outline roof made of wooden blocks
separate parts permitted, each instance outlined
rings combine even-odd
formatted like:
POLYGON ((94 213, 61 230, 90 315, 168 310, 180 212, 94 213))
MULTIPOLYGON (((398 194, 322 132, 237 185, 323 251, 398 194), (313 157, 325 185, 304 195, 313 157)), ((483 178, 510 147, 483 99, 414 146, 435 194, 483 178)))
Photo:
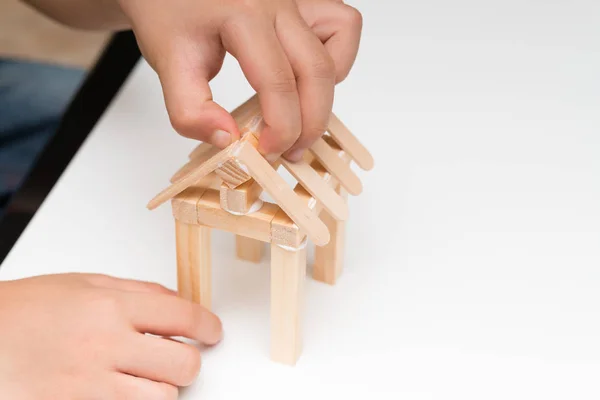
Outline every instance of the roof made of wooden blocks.
MULTIPOLYGON (((186 218, 179 214, 192 213, 191 219, 198 224, 198 204, 202 203, 209 214, 227 213, 235 215, 244 215, 255 211, 255 218, 270 218, 275 222, 279 221, 282 229, 297 230, 301 235, 307 235, 316 245, 323 246, 329 242, 329 233, 327 227, 318 217, 321 208, 338 220, 345 220, 348 216, 347 203, 336 188, 340 188, 353 195, 359 195, 362 190, 362 184, 350 166, 351 160, 364 170, 369 170, 375 165, 369 152, 332 112, 327 135, 316 141, 307 153, 303 161, 293 163, 281 157, 270 164, 257 150, 260 115, 260 106, 256 95, 231 112, 243 133, 242 138, 221 151, 205 142, 197 146, 190 155, 190 159, 171 179, 172 184, 150 201, 147 208, 152 209, 173 198, 174 216, 186 218), (276 171, 281 164, 299 181, 295 188, 291 188, 276 171), (259 211, 251 208, 260 202, 259 197, 263 190, 275 200, 276 205, 265 204, 259 211)), ((269 227, 269 235, 277 235, 278 229, 269 227)), ((260 233, 242 232, 247 236, 253 237, 260 233)), ((259 239, 266 241, 261 230, 259 239)))

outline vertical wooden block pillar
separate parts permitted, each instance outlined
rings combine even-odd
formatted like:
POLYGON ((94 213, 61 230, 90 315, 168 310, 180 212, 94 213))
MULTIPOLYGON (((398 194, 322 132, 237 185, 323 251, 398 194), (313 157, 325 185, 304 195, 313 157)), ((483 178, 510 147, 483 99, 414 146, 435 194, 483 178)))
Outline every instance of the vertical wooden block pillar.
POLYGON ((211 308, 211 251, 210 228, 200 225, 187 224, 180 221, 176 220, 176 243, 178 278, 178 291, 180 296, 200 304, 209 309, 211 308))
POLYGON ((264 243, 258 240, 238 235, 236 235, 236 253, 238 258, 242 260, 258 263, 262 261, 264 250, 264 243))
MULTIPOLYGON (((323 210, 320 216, 323 222, 327 225, 331 237, 330 241, 327 245, 320 247, 317 246, 315 250, 315 259, 313 267, 313 279, 332 285, 334 285, 341 274, 343 270, 345 239, 346 221, 339 221, 323 210)), ((338 187, 337 192, 346 199, 348 194, 342 189, 338 187)))
POLYGON ((304 283, 306 275, 306 248, 295 251, 285 249, 275 244, 271 244, 271 356, 272 360, 283 363, 293 365, 297 362, 302 350, 302 324, 304 300, 304 283))

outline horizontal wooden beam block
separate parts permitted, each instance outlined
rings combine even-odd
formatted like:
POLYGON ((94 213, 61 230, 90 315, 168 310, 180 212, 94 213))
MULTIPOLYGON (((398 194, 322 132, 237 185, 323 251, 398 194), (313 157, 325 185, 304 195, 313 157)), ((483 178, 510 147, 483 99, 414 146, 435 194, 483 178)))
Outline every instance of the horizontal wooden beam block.
POLYGON ((261 209, 248 215, 234 215, 222 209, 220 205, 219 192, 208 188, 196 204, 197 216, 197 221, 196 223, 265 242, 271 242, 271 222, 275 215, 280 208, 276 205, 268 202, 264 203, 261 209))

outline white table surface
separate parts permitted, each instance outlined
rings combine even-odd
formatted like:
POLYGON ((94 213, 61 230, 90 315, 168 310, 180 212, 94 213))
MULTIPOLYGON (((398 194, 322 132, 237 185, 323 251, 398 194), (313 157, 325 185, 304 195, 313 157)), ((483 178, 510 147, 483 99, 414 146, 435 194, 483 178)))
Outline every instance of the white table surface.
MULTIPOLYGON (((339 399, 598 399, 600 395, 600 117, 600 2, 592 1, 476 0, 395 2, 365 0, 352 2, 364 12, 365 28, 361 53, 350 79, 338 87, 335 111, 374 153, 377 167, 370 173, 359 172, 365 187, 363 196, 352 198, 344 275, 335 288, 308 280, 304 355, 294 369, 269 361, 269 281, 268 260, 257 266, 235 260, 233 239, 225 233, 214 234, 214 310, 224 319, 225 342, 204 354, 204 366, 198 382, 183 393, 182 399, 339 399)), ((173 223, 168 204, 151 213, 144 207, 183 161, 194 143, 176 136, 170 128, 155 74, 141 62, 0 268, 0 280, 67 271, 97 272, 155 281, 175 288, 176 278, 173 223)), ((230 58, 213 85, 216 98, 230 110, 252 93, 230 58)))

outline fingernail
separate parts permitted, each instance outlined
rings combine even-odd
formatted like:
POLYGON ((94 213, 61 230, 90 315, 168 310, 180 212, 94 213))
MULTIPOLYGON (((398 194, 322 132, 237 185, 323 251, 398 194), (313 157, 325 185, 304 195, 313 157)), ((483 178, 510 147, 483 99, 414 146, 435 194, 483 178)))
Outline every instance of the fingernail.
POLYGON ((231 136, 228 132, 221 130, 216 130, 212 135, 210 141, 211 144, 217 147, 222 149, 226 147, 230 144, 231 144, 231 136))
POLYGON ((297 162, 301 160, 302 160, 305 149, 296 149, 289 152, 286 157, 289 160, 293 162, 297 162))

